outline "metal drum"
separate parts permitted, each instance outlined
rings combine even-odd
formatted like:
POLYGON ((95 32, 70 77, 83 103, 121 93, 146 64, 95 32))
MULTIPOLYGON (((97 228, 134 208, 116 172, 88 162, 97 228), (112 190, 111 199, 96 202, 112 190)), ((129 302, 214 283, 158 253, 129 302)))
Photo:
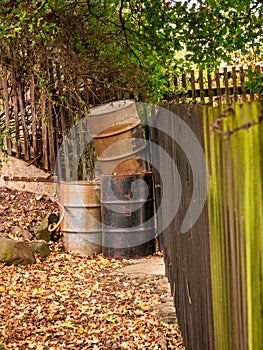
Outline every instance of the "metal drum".
POLYGON ((90 132, 94 136, 111 129, 112 127, 116 127, 126 125, 130 123, 132 124, 140 120, 137 111, 135 102, 131 100, 119 100, 92 108, 87 116, 87 120, 90 132))
POLYGON ((96 193, 96 186, 93 182, 83 181, 78 181, 74 182, 60 182, 60 203, 64 208, 64 217, 61 224, 61 231, 63 234, 63 238, 65 249, 74 253, 86 255, 91 255, 95 253, 100 253, 102 249, 101 212, 101 207, 99 199, 96 193))
POLYGON ((114 147, 118 143, 122 143, 126 141, 126 147, 129 147, 131 145, 126 140, 139 139, 143 139, 140 120, 134 118, 134 121, 127 123, 125 123, 109 128, 95 136, 94 136, 93 140, 96 151, 98 157, 103 157, 103 153, 109 149, 113 147, 114 148, 111 152, 112 156, 114 151, 116 156, 120 155, 122 151, 120 147, 114 147))
POLYGON ((142 173, 147 173, 149 170, 148 156, 147 147, 145 140, 141 139, 133 139, 129 140, 125 140, 112 146, 104 152, 103 156, 97 158, 99 162, 102 174, 109 175, 126 175, 142 173))
POLYGON ((154 254, 155 248, 154 242, 155 236, 154 204, 153 197, 153 182, 152 173, 141 173, 143 174, 130 175, 102 176, 101 179, 102 231, 102 237, 103 253, 105 257, 118 259, 129 258, 137 258, 154 254))
POLYGON ((87 118, 88 125, 92 136, 95 148, 102 173, 107 175, 118 174, 126 174, 144 172, 148 172, 147 151, 147 145, 143 135, 141 123, 137 113, 135 102, 128 100, 121 100, 97 107, 92 109, 90 114, 87 118))

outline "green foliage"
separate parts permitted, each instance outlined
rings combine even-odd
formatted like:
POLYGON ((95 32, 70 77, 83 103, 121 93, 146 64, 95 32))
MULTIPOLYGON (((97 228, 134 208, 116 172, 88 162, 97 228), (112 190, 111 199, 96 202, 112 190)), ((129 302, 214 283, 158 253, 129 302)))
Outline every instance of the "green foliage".
POLYGON ((263 75, 258 71, 251 68, 250 67, 247 71, 247 76, 249 80, 250 81, 245 82, 245 86, 251 91, 260 95, 262 95, 263 93, 263 75))
POLYGON ((0 23, 1 41, 2 47, 8 47, 12 41, 13 43, 18 39, 31 39, 31 45, 34 45, 36 41, 40 40, 46 41, 45 39, 50 40, 55 33, 56 23, 51 22, 49 16, 52 11, 50 6, 52 2, 42 0, 40 1, 27 1, 29 0, 15 2, 11 0, 4 0, 1 2, 0 13, 1 19, 0 23))
POLYGON ((187 21, 184 31, 184 38, 188 59, 192 61, 202 68, 207 68, 219 65, 222 60, 228 62, 236 51, 240 51, 243 56, 248 54, 252 49, 255 58, 260 55, 260 46, 262 34, 262 19, 261 12, 263 8, 262 2, 258 1, 249 1, 245 0, 241 1, 227 0, 229 1, 215 0, 208 0, 205 5, 199 0, 199 6, 193 5, 189 10, 185 11, 185 21, 187 21))
POLYGON ((26 75, 32 71, 40 77, 38 83, 48 89, 52 83, 42 62, 50 60, 60 65, 64 80, 73 85, 75 77, 84 76, 114 85, 120 84, 145 100, 157 101, 167 89, 166 79, 168 75, 174 74, 192 67, 213 69, 223 60, 227 62, 238 52, 243 57, 247 55, 255 61, 261 59, 262 15, 263 6, 261 1, 208 0, 204 1, 200 0, 190 5, 188 1, 158 0, 119 0, 89 0, 84 2, 79 0, 22 0, 18 1, 2 0, 0 7, 0 49, 19 65, 19 70, 26 75), (185 52, 178 56, 178 52, 185 52))

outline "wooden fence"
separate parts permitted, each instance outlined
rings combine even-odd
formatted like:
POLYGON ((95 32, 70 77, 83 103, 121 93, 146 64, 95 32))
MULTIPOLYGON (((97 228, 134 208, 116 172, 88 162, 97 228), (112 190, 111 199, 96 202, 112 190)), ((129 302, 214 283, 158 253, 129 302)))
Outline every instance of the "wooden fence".
POLYGON ((230 66, 222 67, 213 73, 201 70, 199 71, 192 70, 188 73, 184 73, 178 76, 171 77, 168 81, 168 91, 165 96, 166 100, 169 102, 182 103, 189 102, 213 105, 224 103, 229 104, 235 102, 244 102, 249 100, 252 101, 258 99, 258 93, 255 93, 255 88, 254 79, 258 76, 263 74, 263 65, 259 63, 252 68, 251 66, 230 66), (254 71, 254 75, 250 73, 254 71))
MULTIPOLYGON (((53 173, 57 153, 63 139, 75 123, 84 116, 88 109, 99 104, 115 100, 134 97, 132 92, 113 83, 104 83, 86 75, 70 79, 70 85, 65 81, 58 65, 48 61, 43 63, 46 76, 42 78, 35 74, 28 76, 2 56, 0 67, 1 80, 0 85, 0 143, 4 142, 7 153, 53 173)), ((257 95, 248 90, 246 86, 250 79, 247 75, 247 70, 242 67, 226 67, 213 74, 208 74, 202 71, 193 71, 167 79, 168 92, 164 95, 164 100, 191 104, 200 103, 216 104, 257 99, 257 95)), ((85 178, 94 172, 94 159, 91 144, 89 148, 80 161, 79 170, 79 178, 85 178)), ((74 152, 74 146, 65 152, 65 163, 74 152)), ((262 75, 263 66, 257 65, 254 70, 262 75)), ((73 175, 67 172, 66 176, 69 180, 73 175)))
MULTIPOLYGON (((120 99, 132 97, 126 89, 112 83, 104 83, 87 75, 65 78, 60 70, 60 66, 49 60, 43 63, 44 78, 37 74, 27 75, 7 58, 2 57, 0 63, 0 146, 3 142, 7 154, 34 164, 44 170, 54 173, 56 156, 63 139, 74 125, 87 113, 90 108, 102 103, 120 99)), ((80 179, 89 176, 88 170, 94 168, 94 153, 91 145, 80 161, 79 172, 80 179)), ((65 162, 68 162, 78 145, 76 140, 75 146, 65 150, 65 162)), ((72 173, 66 173, 67 179, 72 177, 72 173)), ((81 138, 77 138, 78 142, 82 142, 81 138)))
MULTIPOLYGON (((183 194, 179 209, 173 221, 163 232, 160 240, 164 255, 166 270, 174 295, 179 322, 187 350, 259 350, 263 348, 263 285, 262 281, 263 261, 263 140, 263 104, 254 103, 236 104, 229 108, 219 107, 195 106, 190 115, 186 106, 168 105, 164 106, 181 118, 193 131, 204 148, 208 169, 208 196, 206 204, 199 218, 187 233, 180 233, 180 228, 190 203, 194 187, 192 170, 186 154, 169 136, 160 131, 165 122, 170 130, 178 129, 178 124, 172 114, 167 118, 157 119, 157 136, 152 137, 160 147, 169 153, 180 171, 183 194)), ((170 188, 178 186, 168 164, 162 156, 159 161, 165 175, 157 188, 161 186, 163 181, 168 182, 170 188)), ((157 203, 159 206, 162 200, 160 191, 156 191, 157 203)), ((165 208, 162 216, 166 216, 165 208)))

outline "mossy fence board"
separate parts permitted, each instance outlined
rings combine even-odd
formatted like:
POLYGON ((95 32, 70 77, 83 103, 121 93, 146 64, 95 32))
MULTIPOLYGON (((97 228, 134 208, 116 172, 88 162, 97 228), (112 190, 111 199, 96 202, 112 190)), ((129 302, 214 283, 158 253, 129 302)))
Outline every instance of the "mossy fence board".
MULTIPOLYGON (((165 134, 158 130, 158 123, 169 123, 169 129, 176 127, 172 116, 166 121, 157 118, 157 139, 159 146, 168 152, 177 165, 182 180, 183 196, 179 210, 173 221, 159 238, 164 255, 166 270, 174 295, 179 322, 187 350, 259 350, 263 348, 263 285, 262 281, 263 259, 263 140, 262 104, 254 102, 224 107, 193 106, 190 114, 187 106, 165 105, 191 127, 204 149, 207 162, 208 176, 208 195, 206 205, 198 220, 186 234, 180 234, 180 227, 190 202, 193 188, 193 176, 189 162, 186 156, 178 145, 165 134)), ((168 181, 173 187, 173 175, 168 171, 162 181, 168 181)), ((157 204, 161 202, 160 191, 156 192, 157 204)), ((167 166, 161 158, 162 168, 167 166)))
POLYGON ((205 145, 209 168, 209 189, 208 193, 211 251, 211 269, 215 341, 216 349, 242 349, 258 350, 263 348, 263 283, 262 279, 263 265, 263 143, 263 112, 262 105, 256 103, 235 104, 232 109, 226 114, 223 109, 215 108, 205 108, 204 113, 204 125, 205 145), (223 113, 223 118, 217 131, 211 132, 211 126, 223 113))

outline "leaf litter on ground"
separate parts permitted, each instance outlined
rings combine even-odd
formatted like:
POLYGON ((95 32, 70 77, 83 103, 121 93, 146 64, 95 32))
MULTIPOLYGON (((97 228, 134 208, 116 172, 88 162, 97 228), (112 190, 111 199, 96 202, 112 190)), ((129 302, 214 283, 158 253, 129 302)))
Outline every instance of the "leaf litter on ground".
MULTIPOLYGON (((149 349, 182 349, 183 343, 177 324, 166 324, 161 321, 154 306, 162 302, 162 295, 156 290, 155 285, 151 280, 134 278, 121 272, 121 267, 128 261, 108 260, 101 255, 83 256, 68 253, 63 250, 60 242, 50 244, 51 254, 46 260, 38 259, 36 264, 20 266, 6 266, 0 263, 0 349, 34 349, 38 350, 91 349, 118 349, 122 350, 149 349)), ((23 215, 27 215, 28 206, 32 205, 34 194, 27 195, 28 200, 24 202, 24 206, 19 206, 25 193, 12 190, 11 195, 8 189, 9 196, 16 196, 0 203, 5 209, 0 208, 2 221, 6 228, 17 222, 15 216, 19 215, 22 222, 27 222, 23 215), (8 208, 9 204, 13 209, 8 208)), ((31 208, 34 223, 47 211, 48 205, 41 201, 38 211, 37 207, 31 208)), ((26 227, 30 230, 30 223, 26 227)), ((57 208, 52 207, 52 212, 57 208)))

